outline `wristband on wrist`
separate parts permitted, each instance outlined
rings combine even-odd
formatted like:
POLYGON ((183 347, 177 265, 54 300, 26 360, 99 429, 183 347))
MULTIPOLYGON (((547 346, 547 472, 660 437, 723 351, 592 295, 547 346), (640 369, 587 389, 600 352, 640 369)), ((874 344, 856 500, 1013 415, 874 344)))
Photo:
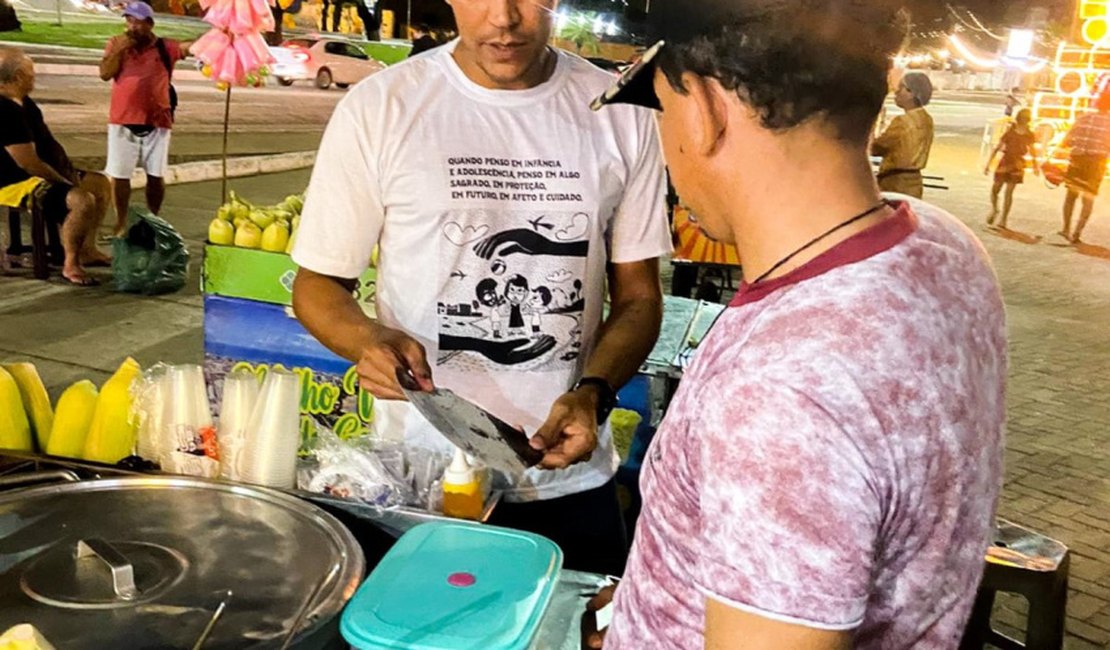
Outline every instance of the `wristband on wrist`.
POLYGON ((618 399, 616 391, 608 381, 599 377, 583 377, 577 382, 572 390, 577 390, 584 387, 592 387, 596 389, 598 394, 597 417, 597 423, 599 427, 607 420, 612 411, 618 403, 618 399))

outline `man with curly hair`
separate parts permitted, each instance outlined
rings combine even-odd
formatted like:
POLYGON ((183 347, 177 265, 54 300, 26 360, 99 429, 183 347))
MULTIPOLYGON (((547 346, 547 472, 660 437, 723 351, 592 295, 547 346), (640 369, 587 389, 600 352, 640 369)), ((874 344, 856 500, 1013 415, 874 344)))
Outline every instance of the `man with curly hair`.
MULTIPOLYGON (((675 187, 709 237, 738 246, 745 282, 700 346, 646 458, 642 482, 644 507, 605 643, 606 649, 930 649, 958 647, 979 584, 1001 481, 1006 345, 1003 306, 996 277, 980 244, 965 226, 937 207, 899 195, 883 198, 868 163, 869 137, 886 95, 891 56, 901 42, 893 8, 877 0, 656 0, 650 16, 660 41, 618 85, 594 104, 631 103, 658 108, 663 148, 675 187)), ((591 604, 597 610, 610 596, 604 593, 591 604)))

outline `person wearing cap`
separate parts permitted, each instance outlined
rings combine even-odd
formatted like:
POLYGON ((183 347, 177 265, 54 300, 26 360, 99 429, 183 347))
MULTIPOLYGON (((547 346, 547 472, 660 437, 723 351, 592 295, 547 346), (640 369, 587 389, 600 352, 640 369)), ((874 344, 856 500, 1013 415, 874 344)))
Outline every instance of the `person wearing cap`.
POLYGON ((155 215, 160 211, 165 192, 164 175, 167 168, 174 109, 174 94, 171 86, 173 65, 186 57, 190 43, 160 38, 154 32, 154 13, 149 4, 136 0, 126 5, 123 12, 126 22, 125 33, 108 40, 100 66, 101 80, 112 82, 108 131, 108 157, 105 172, 112 180, 114 201, 117 215, 116 235, 121 237, 126 227, 131 191, 130 178, 137 167, 142 167, 147 175, 145 195, 147 207, 155 215))
POLYGON ((588 104, 612 78, 580 57, 549 47, 557 0, 465 0, 452 3, 460 38, 398 64, 357 84, 338 105, 323 136, 292 255, 300 268, 293 289, 294 310, 305 327, 329 348, 356 364, 362 386, 377 397, 375 419, 397 418, 409 445, 449 457, 446 440, 403 400, 398 370, 425 389, 446 388, 526 432, 544 467, 494 481, 507 490, 490 523, 546 534, 562 547, 569 568, 611 573, 621 572, 628 548, 613 480, 619 463, 606 422, 618 389, 633 376, 652 349, 660 328, 662 305, 658 258, 671 250, 665 198, 666 182, 652 112, 629 106, 602 114, 591 113, 588 104), (356 280, 367 267, 375 244, 381 245, 377 282, 377 321, 370 321, 350 294, 356 280), (531 294, 551 295, 550 301, 529 301, 531 294))
POLYGON ((883 134, 876 139, 872 146, 872 154, 883 157, 878 174, 879 184, 883 191, 899 193, 918 198, 922 198, 924 189, 922 171, 927 165, 934 138, 934 120, 924 108, 931 102, 933 91, 931 80, 924 72, 910 72, 905 75, 895 91, 895 103, 906 112, 894 118, 883 134))
MULTIPOLYGON (((664 154, 675 188, 708 237, 736 247, 743 262, 743 286, 702 341, 647 455, 641 479, 644 506, 604 643, 608 650, 719 648, 772 649, 956 649, 979 587, 1002 478, 1006 337, 1000 287, 983 248, 964 224, 935 206, 902 196, 883 197, 871 172, 868 143, 886 94, 889 65, 904 32, 882 0, 813 0, 787 2, 655 0, 649 19, 660 44, 596 104, 629 102, 657 107, 664 154)), ((608 590, 589 605, 597 611, 612 595, 608 590)), ((587 641, 600 648, 600 634, 587 641)))

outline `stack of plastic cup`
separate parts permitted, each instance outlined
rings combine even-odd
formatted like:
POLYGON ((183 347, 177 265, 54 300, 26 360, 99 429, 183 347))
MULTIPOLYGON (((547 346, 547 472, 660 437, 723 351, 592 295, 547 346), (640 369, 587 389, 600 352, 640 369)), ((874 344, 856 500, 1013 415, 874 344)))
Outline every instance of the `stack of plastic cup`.
POLYGON ((224 379, 218 434, 220 461, 220 475, 223 479, 237 481, 241 480, 238 468, 239 456, 246 443, 246 432, 259 395, 259 382, 254 374, 244 370, 236 370, 224 379))
POLYGON ((158 364, 147 373, 135 403, 135 409, 140 415, 140 424, 137 435, 137 454, 144 459, 157 462, 162 456, 162 445, 166 416, 167 402, 166 397, 169 378, 169 368, 158 364))
POLYGON ((176 473, 213 478, 219 475, 219 467, 216 460, 205 457, 205 440, 215 435, 205 382, 201 367, 197 365, 173 366, 169 372, 166 397, 169 401, 166 411, 166 417, 160 462, 164 470, 176 473))
POLYGON ((276 488, 293 488, 295 484, 295 475, 297 455, 300 443, 300 378, 291 372, 280 370, 269 370, 246 430, 246 444, 239 454, 238 467, 240 479, 245 482, 276 488))

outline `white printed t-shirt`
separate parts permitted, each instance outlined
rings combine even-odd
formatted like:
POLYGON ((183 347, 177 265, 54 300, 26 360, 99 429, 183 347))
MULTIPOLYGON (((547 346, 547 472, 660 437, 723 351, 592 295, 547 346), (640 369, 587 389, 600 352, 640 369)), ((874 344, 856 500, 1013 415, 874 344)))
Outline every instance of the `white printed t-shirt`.
MULTIPOLYGON (((318 273, 341 278, 356 278, 368 265, 374 244, 381 242, 376 309, 381 324, 406 331, 426 347, 436 385, 450 389, 532 434, 544 423, 554 401, 574 384, 592 349, 602 318, 607 263, 629 263, 658 257, 672 250, 665 210, 666 184, 655 123, 650 111, 625 105, 593 114, 588 103, 611 84, 611 75, 561 50, 551 79, 536 88, 518 91, 489 90, 472 83, 454 61, 450 44, 401 63, 362 81, 339 104, 322 139, 292 257, 299 265, 318 273)), ((559 472, 530 470, 506 496, 510 500, 549 499, 598 487, 614 476, 618 461, 607 428, 591 461, 559 472)), ((401 406, 406 441, 447 451, 448 443, 408 404, 401 406)))
POLYGON ((953 217, 923 202, 901 203, 896 215, 844 242, 787 275, 753 286, 745 285, 704 340, 647 455, 641 485, 645 504, 605 647, 610 650, 682 650, 702 647, 706 597, 767 618, 821 629, 854 630, 853 647, 865 650, 945 650, 957 648, 978 588, 1002 479, 1006 342, 1003 306, 997 280, 977 239, 953 217))

